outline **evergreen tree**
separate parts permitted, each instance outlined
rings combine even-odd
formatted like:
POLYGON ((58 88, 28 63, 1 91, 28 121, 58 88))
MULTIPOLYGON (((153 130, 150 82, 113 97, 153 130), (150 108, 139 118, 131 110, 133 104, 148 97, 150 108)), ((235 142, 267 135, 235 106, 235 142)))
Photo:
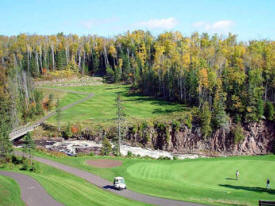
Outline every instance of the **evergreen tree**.
POLYGON ((99 56, 98 57, 96 53, 93 49, 92 51, 91 57, 92 63, 92 70, 94 74, 98 74, 99 72, 100 59, 99 56))
POLYGON ((209 137, 207 136, 211 135, 212 130, 211 125, 211 112, 209 107, 209 103, 208 102, 204 102, 204 103, 201 110, 201 117, 200 115, 201 121, 201 131, 204 138, 209 137))
POLYGON ((129 80, 130 69, 131 69, 130 63, 129 59, 127 55, 123 55, 122 60, 123 58, 122 71, 122 77, 123 81, 124 81, 128 82, 129 80))
POLYGON ((272 103, 268 101, 267 103, 266 101, 265 110, 265 117, 269 120, 271 121, 274 120, 274 115, 275 113, 274 108, 272 103))
POLYGON ((214 104, 213 121, 214 125, 216 128, 229 129, 229 119, 228 115, 227 115, 225 110, 224 99, 225 99, 223 94, 217 94, 214 100, 214 104))
POLYGON ((104 137, 102 142, 102 146, 101 153, 103 155, 109 155, 112 150, 112 146, 108 139, 105 137, 104 137))
POLYGON ((66 56, 65 49, 61 49, 61 50, 56 52, 56 65, 58 70, 62 70, 62 69, 66 68, 66 56))
POLYGON ((32 164, 32 150, 35 149, 35 145, 30 133, 29 131, 24 137, 24 142, 23 149, 24 153, 26 153, 31 162, 31 166, 32 164))
POLYGON ((71 123, 69 122, 68 121, 67 126, 64 133, 65 134, 65 138, 68 138, 72 136, 72 132, 71 123))
MULTIPOLYGON (((25 121, 33 116, 33 111, 40 109, 29 106, 33 97, 29 76, 38 77, 49 69, 68 70, 85 73, 87 66, 90 74, 106 76, 115 82, 123 81, 132 84, 132 88, 139 90, 145 95, 163 97, 168 100, 180 102, 193 106, 202 106, 203 101, 208 101, 211 108, 217 87, 217 81, 221 80, 220 93, 226 93, 224 103, 229 115, 240 117, 248 122, 261 120, 263 112, 263 101, 275 102, 274 71, 274 54, 273 50, 274 44, 273 40, 251 41, 245 43, 237 41, 235 35, 230 34, 226 37, 221 37, 195 33, 188 37, 184 37, 178 32, 167 32, 160 34, 155 39, 149 32, 139 31, 134 31, 111 38, 107 38, 95 36, 84 36, 80 38, 76 35, 65 35, 61 33, 54 35, 31 35, 21 34, 17 36, 0 36, 0 63, 7 68, 19 68, 16 75, 19 94, 20 101, 19 105, 24 105, 20 111, 25 121)), ((213 122, 215 126, 224 125, 225 115, 223 106, 213 107, 214 111, 219 113, 213 115, 213 122)), ((51 77, 51 73, 46 77, 51 77)))
POLYGON ((121 81, 122 73, 121 68, 117 67, 115 67, 114 76, 114 82, 120 82, 121 81))
POLYGON ((34 112, 38 115, 42 115, 43 113, 42 102, 43 96, 42 92, 38 91, 39 90, 34 90, 34 94, 35 108, 36 111, 34 112))
POLYGON ((107 81, 111 83, 114 82, 115 78, 115 74, 112 68, 108 66, 106 69, 106 77, 105 77, 107 81))
POLYGON ((257 114, 258 120, 261 120, 264 116, 264 102, 262 98, 263 97, 259 97, 259 99, 257 101, 257 106, 256 104, 257 110, 257 114))

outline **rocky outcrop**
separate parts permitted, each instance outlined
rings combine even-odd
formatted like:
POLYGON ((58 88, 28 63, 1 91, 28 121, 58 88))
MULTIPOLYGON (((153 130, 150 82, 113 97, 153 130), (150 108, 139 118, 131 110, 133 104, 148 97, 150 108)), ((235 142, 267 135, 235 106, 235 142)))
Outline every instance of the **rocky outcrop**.
MULTIPOLYGON (((211 136, 206 138, 202 137, 200 125, 193 123, 192 128, 190 128, 183 123, 176 124, 172 122, 168 123, 160 122, 156 122, 152 123, 148 122, 143 123, 129 127, 126 131, 126 138, 123 139, 127 145, 166 151, 178 154, 195 154, 211 156, 228 155, 253 155, 275 153, 275 123, 270 121, 261 121, 259 122, 246 124, 242 125, 244 138, 237 142, 235 140, 233 132, 236 125, 232 124, 230 126, 227 130, 221 129, 214 130, 211 136)), ((74 135, 69 139, 76 140, 88 140, 100 143, 104 136, 114 140, 117 136, 115 126, 106 130, 98 132, 87 129, 81 132, 81 134, 74 135)), ((92 151, 78 147, 76 152, 85 153, 89 153, 92 151)), ((98 151, 93 151, 91 152, 98 153, 98 151)))
POLYGON ((275 144, 275 127, 274 122, 263 121, 255 123, 250 123, 243 126, 244 139, 237 143, 234 140, 234 136, 232 132, 235 126, 233 123, 228 130, 220 129, 213 132, 211 136, 205 139, 202 137, 199 125, 193 125, 192 129, 182 124, 177 130, 171 125, 164 127, 155 125, 147 130, 147 137, 149 134, 149 140, 144 144, 144 134, 141 132, 134 132, 131 127, 127 135, 127 142, 134 146, 139 145, 150 148, 170 151, 176 153, 194 153, 212 155, 247 155, 266 154, 274 152, 275 144))

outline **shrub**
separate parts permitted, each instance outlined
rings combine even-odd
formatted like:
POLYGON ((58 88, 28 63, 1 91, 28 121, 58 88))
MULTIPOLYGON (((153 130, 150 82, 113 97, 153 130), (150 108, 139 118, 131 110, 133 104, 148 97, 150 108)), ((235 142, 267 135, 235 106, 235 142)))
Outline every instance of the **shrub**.
POLYGON ((38 173, 40 172, 40 166, 38 162, 33 162, 29 170, 33 172, 38 173))
POLYGON ((138 128, 137 127, 136 125, 133 125, 131 129, 131 133, 134 134, 136 133, 138 128))
POLYGON ((89 154, 89 156, 94 156, 94 152, 93 154, 92 150, 89 154))
POLYGON ((178 160, 178 157, 177 156, 173 156, 173 160, 178 160))
POLYGON ((178 132, 180 128, 180 122, 176 120, 175 119, 172 123, 172 127, 173 131, 178 132))
POLYGON ((192 129, 192 124, 193 118, 192 113, 187 113, 185 119, 184 120, 184 124, 190 129, 192 129))
POLYGON ((120 145, 116 144, 115 145, 112 149, 113 154, 116 156, 120 156, 121 155, 119 150, 119 146, 120 145))
POLYGON ((29 159, 24 158, 24 159, 21 160, 23 161, 22 164, 21 170, 23 170, 28 171, 30 168, 30 163, 29 159))
POLYGON ((127 152, 127 157, 132 157, 133 155, 134 154, 130 151, 127 152))
POLYGON ((73 134, 77 134, 79 132, 79 128, 78 127, 74 125, 74 126, 71 127, 71 133, 73 134))
POLYGON ((158 159, 159 160, 171 160, 171 158, 169 157, 160 156, 158 159))
POLYGON ((141 138, 142 136, 142 141, 143 145, 146 145, 150 139, 150 136, 149 125, 145 120, 144 123, 143 121, 139 127, 138 133, 141 138))
POLYGON ((234 138, 234 142, 235 144, 239 143, 245 138, 242 126, 240 125, 242 124, 236 124, 238 125, 234 128, 233 132, 234 138))
POLYGON ((238 124, 239 123, 242 121, 241 116, 240 114, 235 114, 234 117, 234 122, 238 124))
POLYGON ((108 139, 105 137, 104 136, 102 143, 101 154, 104 155, 109 155, 112 150, 112 146, 108 139))
POLYGON ((17 157, 13 155, 12 158, 12 163, 16 165, 23 163, 21 162, 23 161, 17 158, 17 157))
POLYGON ((72 133, 72 128, 70 122, 68 122, 66 128, 64 132, 64 138, 66 138, 66 139, 72 136, 73 132, 72 133))

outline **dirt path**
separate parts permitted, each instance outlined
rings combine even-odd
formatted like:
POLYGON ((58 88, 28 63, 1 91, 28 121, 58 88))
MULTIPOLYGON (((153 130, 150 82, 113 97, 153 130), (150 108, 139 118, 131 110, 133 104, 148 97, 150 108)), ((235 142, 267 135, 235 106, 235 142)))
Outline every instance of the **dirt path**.
POLYGON ((72 167, 63 164, 50 160, 38 157, 34 157, 35 160, 48 165, 67 172, 82 178, 95 185, 99 187, 104 189, 121 196, 138 201, 150 204, 164 206, 196 206, 203 206, 200 204, 192 203, 174 200, 157 197, 155 197, 143 194, 138 193, 130 190, 126 190, 118 191, 113 189, 112 184, 112 183, 100 177, 88 172, 72 167))
POLYGON ((48 194, 38 182, 29 176, 14 172, 2 171, 0 171, 0 175, 8 176, 9 177, 13 179, 19 184, 21 191, 21 198, 25 203, 28 206, 63 206, 61 205, 63 204, 59 203, 50 196, 48 194))

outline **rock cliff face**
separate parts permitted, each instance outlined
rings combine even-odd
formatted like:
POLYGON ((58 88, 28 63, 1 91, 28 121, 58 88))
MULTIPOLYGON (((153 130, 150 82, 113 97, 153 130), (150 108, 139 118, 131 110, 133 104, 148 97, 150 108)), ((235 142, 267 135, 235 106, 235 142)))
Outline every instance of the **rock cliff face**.
POLYGON ((186 126, 180 126, 177 130, 171 125, 164 128, 154 126, 147 128, 146 133, 137 131, 133 131, 130 127, 127 136, 127 142, 134 146, 142 144, 146 147, 169 151, 176 153, 194 153, 210 155, 246 155, 267 154, 275 151, 275 126, 274 122, 262 121, 257 123, 251 123, 243 125, 244 139, 238 143, 234 144, 234 136, 232 132, 235 125, 231 125, 228 131, 220 129, 213 132, 212 136, 205 139, 202 137, 199 125, 193 125, 192 129, 190 129, 186 126))

